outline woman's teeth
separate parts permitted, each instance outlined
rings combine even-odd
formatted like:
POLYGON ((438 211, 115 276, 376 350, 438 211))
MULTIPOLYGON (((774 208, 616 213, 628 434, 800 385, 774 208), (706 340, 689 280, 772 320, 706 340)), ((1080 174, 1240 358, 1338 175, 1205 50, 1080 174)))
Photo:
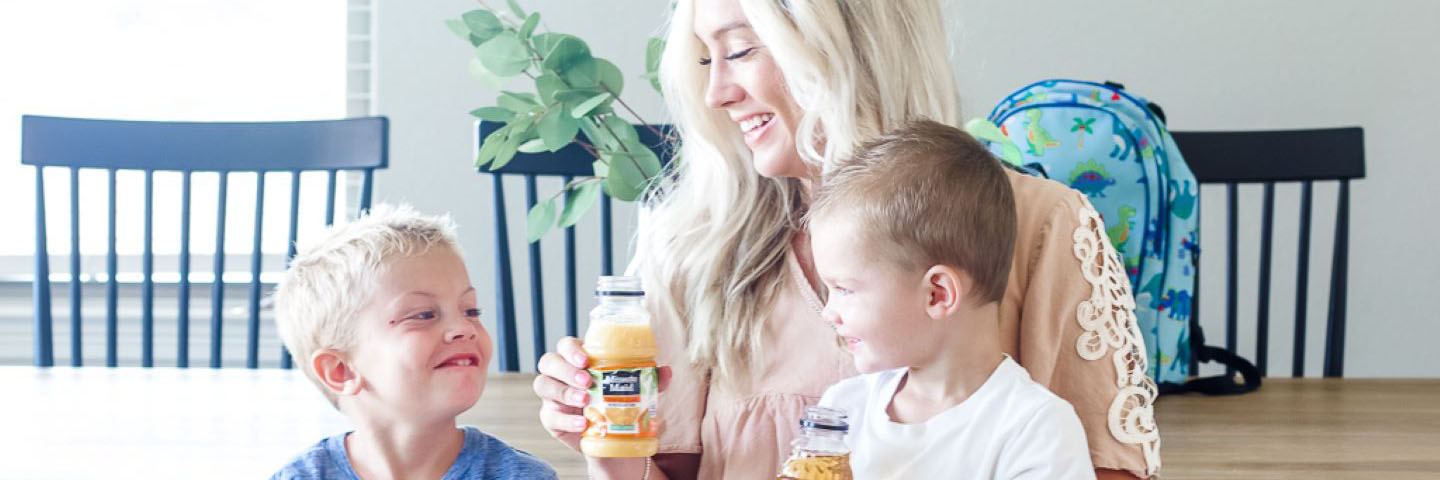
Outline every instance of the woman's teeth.
POLYGON ((747 133, 769 122, 775 115, 767 113, 753 116, 748 118, 738 124, 743 132, 747 133))

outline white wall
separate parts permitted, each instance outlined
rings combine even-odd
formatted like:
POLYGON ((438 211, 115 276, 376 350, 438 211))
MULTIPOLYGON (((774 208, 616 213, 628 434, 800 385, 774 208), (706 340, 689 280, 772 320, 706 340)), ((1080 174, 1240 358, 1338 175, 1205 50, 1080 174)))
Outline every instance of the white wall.
MULTIPOLYGON (((1440 283, 1428 277, 1440 264, 1427 239, 1440 237, 1430 183, 1440 175, 1431 144, 1440 133, 1440 124, 1430 112, 1440 111, 1433 85, 1440 85, 1440 3, 1418 0, 1377 3, 1330 0, 1170 2, 987 2, 966 0, 947 2, 955 57, 968 116, 984 115, 996 99, 1029 81, 1050 77, 1116 80, 1164 105, 1175 130, 1276 129, 1359 125, 1366 128, 1367 178, 1353 183, 1347 376, 1440 376, 1440 364, 1424 354, 1440 334, 1440 315, 1422 300, 1440 283)), ((457 0, 417 2, 378 0, 378 107, 392 119, 392 168, 377 177, 378 199, 410 201, 427 212, 451 211, 460 223, 472 274, 489 312, 494 305, 489 181, 470 168, 472 133, 466 110, 492 102, 494 94, 468 78, 465 68, 470 50, 441 24, 476 4, 457 0)), ((649 121, 665 121, 658 96, 633 76, 642 71, 644 41, 660 27, 668 1, 522 2, 525 7, 540 11, 548 28, 585 37, 597 54, 614 60, 629 76, 626 97, 649 121)), ((1270 371, 1288 375, 1293 304, 1298 187, 1277 188, 1270 371)), ((1224 193, 1204 189, 1203 322, 1213 345, 1224 339, 1224 193)), ((1334 186, 1316 186, 1307 373, 1318 375, 1333 226, 1334 186)), ((1258 256, 1259 188, 1242 189, 1240 348, 1253 358, 1255 301, 1258 256)), ((553 301, 546 307, 551 341, 560 329, 562 305, 553 301)), ((523 324, 531 315, 521 273, 516 307, 523 324)), ((513 238, 523 231, 523 211, 517 207, 510 212, 513 238)), ((594 268, 580 270, 580 292, 587 292, 597 272, 594 268)), ((506 185, 512 207, 524 201, 519 182, 506 185)), ((545 240, 546 258, 559 258, 559 235, 545 240)), ((514 241, 515 268, 524 271, 523 242, 514 241)), ((559 273, 546 270, 549 291, 560 292, 559 273)), ((616 226, 630 226, 628 209, 621 207, 616 226)), ((593 217, 581 226, 581 238, 594 233, 593 217)))

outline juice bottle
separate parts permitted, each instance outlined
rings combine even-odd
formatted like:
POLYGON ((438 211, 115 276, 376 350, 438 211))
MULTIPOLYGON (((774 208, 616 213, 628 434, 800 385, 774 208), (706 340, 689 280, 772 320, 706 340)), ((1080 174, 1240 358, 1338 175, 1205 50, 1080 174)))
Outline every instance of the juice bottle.
POLYGON ((807 408, 805 415, 800 422, 802 436, 792 442, 792 454, 783 466, 778 480, 852 480, 853 476, 849 463, 849 450, 843 441, 848 429, 846 413, 839 409, 812 406, 807 408))
POLYGON ((581 438, 580 446, 583 454, 594 457, 648 457, 657 453, 659 420, 656 416, 658 381, 655 360, 658 350, 650 324, 650 317, 642 304, 644 296, 639 277, 599 277, 596 294, 599 304, 590 312, 590 323, 585 334, 583 347, 590 360, 589 372, 592 377, 588 405, 582 410, 589 423, 581 438))

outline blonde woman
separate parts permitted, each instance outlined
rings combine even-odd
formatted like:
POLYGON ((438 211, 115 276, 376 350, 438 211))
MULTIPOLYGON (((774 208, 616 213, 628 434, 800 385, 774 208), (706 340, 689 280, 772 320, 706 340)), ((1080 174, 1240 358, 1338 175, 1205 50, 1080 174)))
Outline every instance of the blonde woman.
MULTIPOLYGON (((593 478, 773 478, 797 431, 797 420, 828 386, 856 372, 820 315, 825 293, 816 278, 806 232, 796 226, 826 165, 847 155, 859 143, 920 117, 958 126, 963 119, 937 0, 678 0, 671 19, 660 81, 682 141, 683 156, 644 210, 633 271, 644 278, 664 363, 673 369, 660 406, 665 423, 659 455, 645 459, 588 459, 593 478)), ((1130 288, 1096 213, 1084 196, 1054 182, 1008 172, 1016 199, 1018 233, 1011 272, 998 317, 1004 347, 1037 381, 1073 404, 1086 431, 1091 457, 1100 478, 1148 478, 1159 469, 1159 438, 1151 410, 1156 388, 1146 376, 1145 352, 1134 319, 1130 288)), ((543 401, 541 423, 558 439, 575 448, 585 423, 580 410, 590 378, 581 370, 587 362, 578 339, 567 338, 541 360, 534 388, 543 401)))

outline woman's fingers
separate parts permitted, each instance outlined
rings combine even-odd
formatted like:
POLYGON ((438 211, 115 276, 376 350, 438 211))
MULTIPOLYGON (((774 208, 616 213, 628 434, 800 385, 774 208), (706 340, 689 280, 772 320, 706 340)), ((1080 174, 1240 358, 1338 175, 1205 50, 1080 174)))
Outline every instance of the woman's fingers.
POLYGON ((565 434, 582 433, 587 426, 587 421, 580 413, 581 409, 570 407, 547 401, 542 403, 540 414, 542 425, 554 436, 558 438, 565 434))
POLYGON ((574 337, 564 337, 557 342, 556 351, 569 363, 575 368, 582 369, 588 366, 588 356, 583 352, 581 341, 574 337))
MULTIPOLYGON (((588 392, 583 388, 573 388, 574 383, 569 383, 543 373, 535 377, 532 388, 538 397, 545 401, 554 402, 575 407, 583 407, 588 400, 588 392)), ((586 376, 587 383, 589 378, 587 373, 583 371, 578 372, 586 376)), ((570 382, 575 382, 576 378, 571 378, 570 382)), ((542 357, 542 363, 546 360, 542 357)))
POLYGON ((669 366, 660 366, 657 370, 657 377, 658 389, 661 393, 666 390, 673 372, 669 366))

